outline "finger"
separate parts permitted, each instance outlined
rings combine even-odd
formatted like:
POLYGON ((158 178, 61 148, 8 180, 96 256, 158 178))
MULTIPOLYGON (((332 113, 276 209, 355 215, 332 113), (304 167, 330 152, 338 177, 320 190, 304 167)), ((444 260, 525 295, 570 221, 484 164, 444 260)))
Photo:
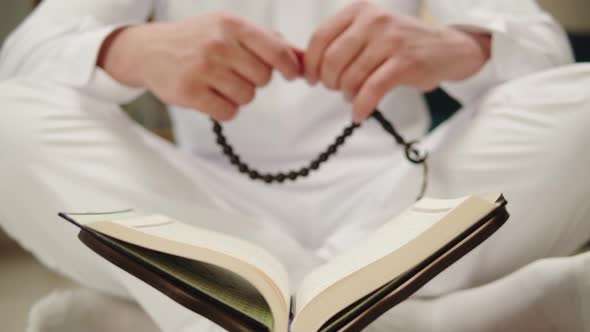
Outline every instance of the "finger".
POLYGON ((270 81, 272 77, 272 68, 256 55, 238 45, 232 48, 231 55, 232 59, 230 65, 233 70, 241 76, 260 88, 261 87, 267 85, 270 81))
POLYGON ((360 123, 366 119, 374 110, 385 95, 395 87, 401 84, 404 80, 408 70, 403 61, 398 58, 392 58, 379 67, 375 71, 367 80, 363 85, 353 102, 353 123, 360 123))
POLYGON ((297 59, 300 65, 300 73, 298 74, 302 75, 304 72, 304 63, 305 51, 295 46, 292 48, 297 59))
POLYGON ((374 41, 367 45, 362 51, 344 71, 339 80, 339 89, 342 90, 347 99, 352 100, 357 94, 364 83, 376 69, 380 67, 388 58, 392 53, 392 48, 376 41, 374 41))
POLYGON ((286 79, 292 80, 299 76, 301 70, 301 66, 291 46, 286 41, 275 34, 252 25, 248 25, 242 29, 238 38, 242 46, 255 54, 267 64, 281 72, 286 79))
POLYGON ((331 43, 352 24, 357 13, 356 9, 354 5, 347 8, 321 25, 312 36, 305 57, 304 66, 306 79, 311 84, 315 84, 319 80, 320 74, 320 64, 325 52, 331 43))
MULTIPOLYGON (((304 72, 303 68, 304 50, 294 45, 290 45, 291 49, 293 52, 298 62, 299 66, 299 71, 298 76, 302 76, 304 72)), ((283 34, 277 31, 273 31, 274 34, 282 39, 284 39, 284 38, 283 34)))
POLYGON ((354 23, 339 36, 329 45, 320 61, 319 70, 320 74, 319 78, 324 84, 328 88, 335 90, 339 88, 339 84, 340 78, 345 68, 360 54, 367 44, 368 35, 364 25, 354 23))
POLYGON ((217 92, 210 88, 204 88, 199 90, 199 92, 195 94, 195 98, 190 100, 190 102, 186 103, 186 107, 194 108, 195 109, 208 114, 213 118, 219 121, 227 121, 232 119, 237 113, 238 109, 238 105, 222 96, 217 92))
POLYGON ((209 82, 212 88, 218 92, 221 95, 236 105, 244 105, 249 103, 255 98, 255 86, 250 82, 228 68, 219 67, 212 71, 210 75, 209 82))

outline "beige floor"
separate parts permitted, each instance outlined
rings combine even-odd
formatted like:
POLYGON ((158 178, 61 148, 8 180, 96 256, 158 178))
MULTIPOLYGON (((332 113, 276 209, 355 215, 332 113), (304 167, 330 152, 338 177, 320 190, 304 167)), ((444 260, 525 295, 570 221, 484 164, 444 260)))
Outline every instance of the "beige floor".
POLYGON ((59 276, 42 266, 30 255, 18 247, 14 244, 5 244, 0 238, 0 320, 1 324, 0 331, 5 332, 25 332, 27 317, 29 309, 36 301, 52 291, 58 289, 67 289, 77 287, 74 283, 59 276))

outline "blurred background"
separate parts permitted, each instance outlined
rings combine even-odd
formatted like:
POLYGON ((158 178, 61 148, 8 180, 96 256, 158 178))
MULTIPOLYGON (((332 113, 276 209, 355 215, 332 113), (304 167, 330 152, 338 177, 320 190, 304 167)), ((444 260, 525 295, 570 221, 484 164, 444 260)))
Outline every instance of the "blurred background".
MULTIPOLYGON (((44 296, 54 290, 76 287, 73 283, 50 271, 36 262, 34 258, 7 237, 0 228, 0 315, 2 324, 1 331, 6 332, 18 332, 25 331, 27 315, 31 305, 44 296)), ((575 52, 577 61, 590 61, 590 0, 543 0, 538 2, 559 20, 567 30, 575 52)), ((168 117, 161 104, 150 95, 145 95, 133 103, 125 106, 126 111, 138 122, 159 135, 172 140, 172 131, 168 117)), ((3 0, 0 9, 0 45, 4 39, 32 9, 34 0, 3 0)), ((433 116, 433 127, 446 119, 458 109, 459 105, 443 92, 438 90, 425 96, 430 106, 433 116)), ((425 9, 425 17, 429 17, 425 9)))

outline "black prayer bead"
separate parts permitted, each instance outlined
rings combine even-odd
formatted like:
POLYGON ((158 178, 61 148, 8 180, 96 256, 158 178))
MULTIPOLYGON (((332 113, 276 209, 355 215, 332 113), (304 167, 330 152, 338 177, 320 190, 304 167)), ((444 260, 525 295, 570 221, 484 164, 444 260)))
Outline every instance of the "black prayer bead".
POLYGON ((249 171, 249 170, 248 166, 244 164, 240 164, 239 167, 239 171, 242 173, 248 173, 249 171))
MULTIPOLYGON (((258 171, 250 168, 247 164, 242 162, 239 156, 234 152, 232 147, 227 141, 223 133, 223 128, 221 124, 212 118, 213 130, 216 136, 216 142, 220 146, 223 153, 229 160, 231 164, 238 168, 239 171, 248 175, 252 180, 261 180, 267 183, 277 182, 282 183, 287 180, 295 180, 299 177, 307 177, 310 173, 319 169, 322 163, 326 162, 332 155, 336 154, 339 147, 343 145, 348 137, 352 135, 355 129, 359 128, 361 125, 353 124, 346 127, 330 146, 307 166, 302 168, 297 171, 291 171, 287 173, 280 172, 272 174, 262 174, 258 171)), ((418 151, 414 149, 405 142, 402 136, 399 135, 391 123, 377 110, 372 115, 386 131, 392 135, 398 144, 406 146, 406 156, 409 161, 416 163, 424 163, 426 156, 420 156, 418 151)))
POLYGON ((329 146, 328 151, 329 154, 333 154, 337 152, 338 146, 337 144, 332 144, 334 145, 329 146))

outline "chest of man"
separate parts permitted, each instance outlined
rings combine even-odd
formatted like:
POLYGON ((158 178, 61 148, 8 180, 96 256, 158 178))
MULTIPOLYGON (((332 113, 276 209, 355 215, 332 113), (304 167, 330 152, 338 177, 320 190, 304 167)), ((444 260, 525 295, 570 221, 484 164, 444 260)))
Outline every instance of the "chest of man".
MULTIPOLYGON (((251 21, 280 32, 289 40, 299 46, 304 46, 316 27, 322 22, 342 8, 354 1, 352 0, 253 0, 157 0, 154 16, 158 20, 176 20, 217 11, 225 11, 237 14, 251 21)), ((373 2, 389 7, 399 12, 411 15, 418 15, 422 1, 418 0, 373 0, 373 2)))

